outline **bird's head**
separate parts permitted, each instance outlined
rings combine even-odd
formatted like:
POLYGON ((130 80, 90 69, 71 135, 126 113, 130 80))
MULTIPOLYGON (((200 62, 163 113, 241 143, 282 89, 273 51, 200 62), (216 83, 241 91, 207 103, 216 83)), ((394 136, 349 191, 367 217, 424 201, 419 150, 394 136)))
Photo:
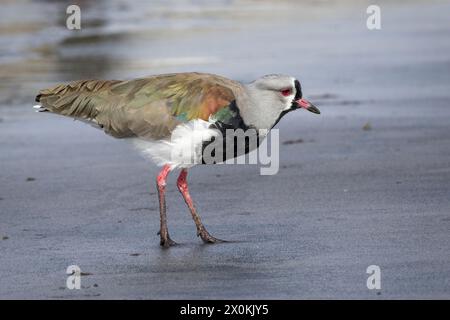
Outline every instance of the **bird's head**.
POLYGON ((276 75, 266 75, 246 85, 246 89, 248 96, 248 103, 242 106, 240 111, 244 120, 248 125, 252 125, 259 129, 270 129, 287 113, 299 109, 305 109, 316 114, 320 114, 320 110, 307 100, 303 98, 301 86, 299 81, 291 76, 275 74, 276 75))

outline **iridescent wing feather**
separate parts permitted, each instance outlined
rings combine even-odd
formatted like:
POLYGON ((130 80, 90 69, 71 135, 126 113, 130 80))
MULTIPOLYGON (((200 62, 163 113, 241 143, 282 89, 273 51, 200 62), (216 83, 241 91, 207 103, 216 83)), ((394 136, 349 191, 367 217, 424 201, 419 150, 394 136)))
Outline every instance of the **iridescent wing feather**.
POLYGON ((240 86, 237 82, 215 75, 199 73, 177 73, 125 81, 82 80, 40 91, 35 101, 40 102, 44 110, 78 119, 95 123, 107 133, 117 138, 138 137, 151 140, 167 138, 178 124, 196 119, 208 120, 210 116, 216 114, 221 118, 227 118, 227 106, 236 99, 235 95, 240 86))

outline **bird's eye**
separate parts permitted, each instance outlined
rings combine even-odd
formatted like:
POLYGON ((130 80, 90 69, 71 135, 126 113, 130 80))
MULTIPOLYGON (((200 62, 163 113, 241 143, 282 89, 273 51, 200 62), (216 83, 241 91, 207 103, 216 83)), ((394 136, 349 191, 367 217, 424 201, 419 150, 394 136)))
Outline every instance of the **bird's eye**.
POLYGON ((283 96, 288 96, 292 94, 292 89, 288 88, 290 89, 284 89, 280 91, 283 96))

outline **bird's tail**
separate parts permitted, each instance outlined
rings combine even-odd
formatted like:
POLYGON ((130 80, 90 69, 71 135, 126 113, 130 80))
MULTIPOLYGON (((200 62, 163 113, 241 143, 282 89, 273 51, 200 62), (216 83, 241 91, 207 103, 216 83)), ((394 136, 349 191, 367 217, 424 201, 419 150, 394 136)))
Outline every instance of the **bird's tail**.
POLYGON ((47 109, 41 105, 35 105, 34 104, 33 109, 35 109, 36 112, 48 112, 48 109, 47 109))
POLYGON ((119 81, 89 80, 82 80, 67 84, 63 84, 47 89, 41 90, 36 97, 36 102, 41 103, 34 108, 39 112, 43 112, 48 111, 54 113, 79 119, 94 119, 97 115, 99 106, 103 101, 99 93, 104 89, 119 81))

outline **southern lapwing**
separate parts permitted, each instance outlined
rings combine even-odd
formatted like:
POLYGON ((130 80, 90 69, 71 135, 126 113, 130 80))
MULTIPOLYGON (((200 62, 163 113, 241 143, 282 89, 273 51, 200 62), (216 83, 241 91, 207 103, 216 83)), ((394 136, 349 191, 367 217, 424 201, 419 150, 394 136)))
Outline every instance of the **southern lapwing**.
MULTIPOLYGON (((217 138, 223 138, 223 145, 231 141, 226 139, 229 129, 255 130, 257 136, 259 131, 268 132, 286 113, 301 108, 320 114, 316 107, 302 97, 300 82, 292 77, 284 75, 266 75, 248 84, 243 84, 217 75, 201 73, 180 73, 159 75, 125 81, 83 80, 61 85, 40 91, 36 98, 40 105, 34 107, 40 112, 47 111, 81 120, 92 124, 115 138, 132 138, 143 152, 151 157, 162 168, 156 179, 160 211, 160 245, 166 247, 176 244, 169 236, 166 217, 165 189, 167 176, 173 169, 182 169, 176 183, 191 213, 197 228, 197 234, 206 243, 214 243, 223 241, 210 235, 202 223, 188 190, 187 176, 189 168, 196 164, 205 163, 205 149, 217 138)), ((260 142, 252 146, 245 145, 244 153, 255 150, 260 142)), ((241 155, 235 152, 230 156, 227 152, 223 160, 241 155)))

